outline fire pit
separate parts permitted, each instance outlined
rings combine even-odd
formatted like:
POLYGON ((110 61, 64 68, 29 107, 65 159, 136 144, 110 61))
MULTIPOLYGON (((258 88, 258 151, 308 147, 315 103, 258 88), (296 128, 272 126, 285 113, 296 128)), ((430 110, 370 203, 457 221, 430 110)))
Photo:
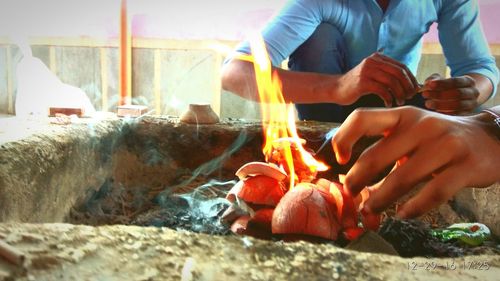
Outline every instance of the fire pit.
MULTIPOLYGON (((106 276, 140 279, 149 276, 160 279, 185 278, 212 280, 230 279, 236 276, 253 276, 255 280, 351 279, 355 278, 388 280, 404 273, 416 280, 427 280, 436 273, 455 278, 481 278, 485 280, 498 273, 500 262, 497 254, 470 256, 453 260, 417 258, 410 259, 342 250, 342 243, 321 239, 311 242, 284 243, 275 238, 265 241, 235 235, 218 221, 228 204, 224 197, 237 181, 236 171, 247 162, 265 161, 262 152, 263 141, 261 124, 228 119, 218 124, 199 126, 182 124, 175 118, 146 117, 140 120, 86 120, 81 124, 62 126, 30 123, 26 134, 11 135, 6 127, 0 150, 0 218, 6 223, 0 224, 0 237, 26 254, 33 263, 20 269, 16 266, 0 267, 0 276, 41 280, 77 278, 95 278, 106 276), (487 263, 489 270, 470 270, 461 268, 479 262, 487 263), (453 261, 460 267, 453 271, 442 266, 453 261), (149 226, 155 227, 118 226, 114 224, 149 226), (23 224, 18 222, 46 223, 41 225, 23 224), (431 271, 419 266, 427 262, 431 271), (193 232, 213 233, 218 235, 197 234, 193 232), (101 227, 78 226, 74 224, 84 224, 101 227), (46 224, 62 222, 72 224, 46 224)), ((458 195, 457 200, 424 218, 425 222, 440 226, 469 219, 486 223, 498 235, 496 216, 487 216, 487 207, 478 212, 473 205, 484 206, 482 191, 496 197, 492 190, 474 191, 475 200, 466 194, 458 195), (453 209, 461 211, 458 215, 453 209)), ((402 249, 409 241, 421 246, 425 244, 425 227, 410 223, 382 225, 388 236, 396 234, 402 249), (401 229, 405 232, 387 230, 388 226, 401 229), (405 240, 409 232, 420 232, 416 235, 405 240)), ((332 125, 323 123, 302 122, 297 125, 298 133, 312 150, 318 149, 332 125)), ((334 164, 331 148, 327 145, 317 158, 332 168, 320 176, 329 179, 334 179, 348 168, 334 164)), ((371 140, 365 140, 359 146, 358 151, 371 140)), ((412 255, 427 256, 428 252, 418 253, 412 255)), ((495 207, 488 205, 490 212, 495 212, 495 207)), ((440 255, 439 249, 435 249, 434 256, 440 255)), ((469 255, 481 253, 465 252, 469 255)))
MULTIPOLYGON (((420 220, 399 221, 392 218, 396 205, 382 215, 367 214, 359 211, 370 193, 364 192, 354 198, 341 182, 352 162, 342 167, 335 163, 331 147, 320 150, 333 125, 312 122, 296 124, 291 104, 286 104, 281 94, 278 77, 273 74, 262 43, 251 46, 256 57, 242 56, 244 60, 255 61, 255 70, 263 114, 263 124, 233 120, 218 122, 217 117, 201 124, 186 124, 200 119, 199 113, 184 115, 181 119, 164 117, 78 120, 78 124, 62 123, 50 127, 50 120, 37 120, 20 129, 18 122, 6 133, 0 151, 0 220, 13 222, 67 222, 71 224, 0 224, 0 279, 52 280, 57 279, 218 280, 249 278, 253 280, 354 280, 399 280, 403 276, 417 280, 428 280, 435 274, 452 278, 487 280, 500 272, 498 240, 483 241, 490 231, 482 224, 460 224, 444 229, 451 223, 478 220, 489 225, 495 235, 499 235, 498 206, 499 188, 486 190, 456 199, 420 220)), ((355 146, 352 161, 376 139, 363 139, 355 146)))

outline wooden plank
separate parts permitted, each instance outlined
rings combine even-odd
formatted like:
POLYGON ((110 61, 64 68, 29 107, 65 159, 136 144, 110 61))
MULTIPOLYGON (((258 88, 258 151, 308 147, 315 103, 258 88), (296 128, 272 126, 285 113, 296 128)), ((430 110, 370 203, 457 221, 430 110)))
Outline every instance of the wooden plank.
POLYGON ((108 111, 109 109, 108 87, 108 63, 107 54, 108 56, 107 48, 100 48, 100 66, 101 72, 100 77, 101 75, 101 110, 104 111, 108 111))
MULTIPOLYGON (((100 38, 82 37, 30 37, 29 39, 30 45, 35 46, 52 46, 75 47, 119 47, 119 41, 115 38, 104 39, 100 38)), ((0 37, 0 45, 6 45, 13 44, 13 42, 7 38, 0 37)))
POLYGON ((7 113, 10 114, 14 114, 14 104, 13 75, 14 69, 12 63, 12 53, 11 48, 13 48, 9 45, 5 47, 6 53, 6 61, 7 83, 7 94, 8 100, 7 105, 8 103, 7 113))
MULTIPOLYGON (((237 40, 217 40, 213 39, 193 40, 166 39, 152 38, 134 38, 132 45, 133 48, 173 49, 208 49, 216 51, 222 54, 232 50, 241 41, 237 40)), ((80 46, 91 47, 119 47, 119 41, 115 38, 102 38, 80 37, 34 37, 30 38, 30 45, 64 46, 71 46, 76 47, 80 46)), ((424 43, 422 49, 422 53, 427 54, 442 54, 442 49, 440 43, 424 43)), ((500 43, 489 43, 491 51, 494 56, 500 56, 500 43)), ((13 43, 6 37, 0 37, 0 45, 7 45, 13 43)))
POLYGON ((50 59, 49 67, 53 74, 57 75, 57 71, 56 54, 55 48, 54 46, 50 46, 49 49, 49 61, 50 59))
MULTIPOLYGON (((172 39, 142 38, 137 38, 133 37, 132 48, 165 49, 182 50, 186 49, 201 50, 213 50, 222 53, 227 53, 233 50, 239 42, 234 40, 220 40, 210 39, 194 40, 172 39)), ((119 40, 115 39, 106 39, 83 37, 33 37, 29 40, 31 45, 74 47, 96 47, 119 48, 119 40)), ((0 45, 6 45, 11 44, 10 40, 0 38, 0 45)))
POLYGON ((131 84, 132 80, 131 73, 132 62, 131 57, 131 47, 132 49, 131 40, 131 34, 130 21, 128 17, 127 8, 127 0, 122 0, 121 4, 120 17, 120 43, 119 47, 120 53, 120 66, 119 70, 120 76, 119 90, 120 96, 119 105, 131 104, 132 90, 131 84))
POLYGON ((221 112, 221 95, 222 91, 221 78, 220 80, 221 74, 221 70, 223 61, 223 57, 219 54, 216 53, 215 56, 214 72, 214 76, 213 80, 215 84, 214 86, 212 104, 212 108, 216 114, 220 116, 221 112))
POLYGON ((153 72, 154 78, 154 96, 155 114, 158 115, 162 114, 162 109, 161 88, 161 54, 159 49, 155 49, 154 52, 154 74, 153 72))
POLYGON ((422 54, 443 54, 442 48, 440 44, 441 43, 424 43, 422 47, 422 54))
POLYGON ((500 56, 500 44, 490 44, 490 49, 493 56, 500 56))
POLYGON ((168 49, 171 50, 212 50, 222 54, 230 53, 239 43, 239 41, 221 40, 214 40, 210 39, 200 40, 187 40, 165 39, 137 38, 134 38, 133 47, 136 48, 168 49))

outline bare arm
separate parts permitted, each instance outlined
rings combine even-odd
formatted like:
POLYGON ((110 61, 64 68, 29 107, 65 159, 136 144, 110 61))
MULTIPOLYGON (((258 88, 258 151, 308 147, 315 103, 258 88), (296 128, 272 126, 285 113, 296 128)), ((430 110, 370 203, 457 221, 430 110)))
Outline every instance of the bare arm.
MULTIPOLYGON (((364 60, 357 66, 345 74, 341 75, 334 75, 304 72, 297 72, 274 68, 282 82, 285 101, 296 103, 335 103, 343 105, 352 104, 362 96, 369 94, 377 94, 389 108, 393 103, 404 104, 405 100, 413 95, 417 86, 417 81, 410 71, 405 66, 394 60, 379 53, 375 53, 364 60)), ((222 71, 222 88, 247 99, 259 101, 255 79, 253 64, 242 60, 234 59, 225 65, 222 71)))
MULTIPOLYGON (((284 70, 279 68, 273 67, 273 71, 277 71, 283 84, 283 91, 284 97, 286 102, 303 103, 340 102, 334 99, 336 95, 328 96, 328 89, 335 89, 340 75, 330 75, 314 73, 300 72, 295 72, 284 70), (309 93, 311 94, 305 95, 302 93, 309 93)), ((252 63, 235 59, 224 66, 222 73, 222 85, 223 89, 227 90, 239 95, 244 98, 256 101, 260 101, 256 86, 254 68, 252 63)))
POLYGON ((490 97, 493 90, 493 86, 490 80, 486 77, 484 75, 472 73, 467 75, 474 79, 475 83, 474 84, 478 91, 478 96, 477 100, 479 106, 485 103, 489 98, 490 97))

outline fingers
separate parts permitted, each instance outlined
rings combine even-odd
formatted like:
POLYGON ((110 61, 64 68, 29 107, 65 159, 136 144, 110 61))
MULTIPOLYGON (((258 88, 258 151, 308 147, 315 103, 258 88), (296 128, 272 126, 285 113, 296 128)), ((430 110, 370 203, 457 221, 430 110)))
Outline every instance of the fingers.
POLYGON ((426 84, 428 90, 431 91, 444 91, 446 90, 460 88, 475 87, 475 80, 468 76, 462 76, 458 77, 454 77, 446 79, 433 79, 429 80, 426 84))
POLYGON ((416 78, 406 65, 390 57, 382 55, 383 54, 378 53, 379 57, 385 61, 389 62, 396 65, 404 70, 408 77, 411 81, 414 89, 416 89, 419 85, 419 84, 416 78))
POLYGON ((432 74, 426 81, 425 89, 426 89, 422 95, 426 100, 425 106, 429 109, 443 113, 454 114, 473 111, 478 105, 477 99, 479 96, 479 92, 475 85, 475 80, 468 76, 456 77, 442 80, 438 74, 432 74))
POLYGON ((439 206, 447 201, 462 188, 465 186, 465 182, 462 176, 467 173, 467 169, 466 165, 462 165, 458 166, 454 166, 444 170, 425 185, 423 189, 415 196, 402 205, 398 210, 397 216, 403 219, 418 217, 439 206))
MULTIPOLYGON (((436 143, 429 144, 425 146, 421 145, 419 150, 414 153, 404 165, 398 167, 391 173, 387 177, 377 190, 374 190, 369 199, 365 205, 368 211, 377 213, 382 211, 388 207, 397 200, 431 175, 449 163, 455 158, 454 154, 449 152, 448 148, 452 149, 456 147, 458 142, 450 137, 442 138, 436 143)), ((346 178, 346 186, 349 180, 349 173, 346 178)))
POLYGON ((379 81, 387 85, 393 92, 397 101, 402 104, 406 98, 414 94, 418 85, 415 78, 405 65, 392 59, 377 53, 368 58, 368 63, 370 63, 370 68, 375 69, 374 71, 371 71, 372 79, 379 81), (398 88, 398 84, 400 88, 404 89, 402 93, 398 88))
POLYGON ((429 83, 432 81, 437 80, 441 80, 442 78, 442 76, 438 73, 434 73, 428 77, 425 81, 425 84, 423 84, 427 87, 429 87, 429 83))
POLYGON ((392 107, 393 99, 393 98, 389 89, 387 86, 374 80, 367 80, 363 82, 364 89, 363 94, 374 94, 378 96, 384 101, 384 105, 387 107, 392 107))
POLYGON ((424 105, 429 109, 439 112, 443 113, 456 114, 464 112, 469 112, 475 109, 479 105, 476 99, 471 100, 427 100, 424 105))
POLYGON ((414 130, 409 132, 398 130, 400 131, 393 132, 390 137, 382 139, 364 151, 350 170, 346 176, 345 183, 346 187, 350 189, 353 194, 356 194, 366 186, 371 185, 376 177, 389 166, 410 154, 421 142, 427 138, 426 134, 422 133, 422 130, 414 130))
POLYGON ((461 89, 456 89, 448 90, 440 92, 430 91, 426 91, 422 94, 424 98, 426 98, 436 100, 470 100, 475 99, 479 96, 479 92, 474 88, 459 88, 461 89))
MULTIPOLYGON (((396 100, 396 104, 400 106, 403 105, 406 97, 405 92, 405 90, 401 84, 397 79, 397 78, 389 74, 390 75, 376 75, 372 77, 372 79, 380 84, 385 86, 385 89, 389 88, 391 91, 387 91, 389 97, 391 102, 389 106, 385 105, 389 108, 392 104, 392 97, 393 95, 396 100)), ((386 101, 385 97, 383 98, 385 103, 386 101)))
POLYGON ((332 140, 332 144, 335 152, 337 161, 341 164, 347 163, 351 157, 352 147, 362 136, 367 136, 382 135, 397 125, 400 119, 403 110, 415 110, 408 107, 387 110, 373 109, 359 109, 353 112, 340 127, 339 130, 332 140))

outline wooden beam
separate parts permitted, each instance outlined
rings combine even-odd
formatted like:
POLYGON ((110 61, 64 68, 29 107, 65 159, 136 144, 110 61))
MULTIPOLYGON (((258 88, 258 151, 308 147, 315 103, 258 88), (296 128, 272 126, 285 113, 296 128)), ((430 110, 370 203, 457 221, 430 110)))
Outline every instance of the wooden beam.
POLYGON ((55 47, 53 46, 49 46, 49 67, 50 69, 54 75, 57 75, 57 68, 55 47))
POLYGON ((443 54, 442 48, 440 44, 438 43, 424 43, 422 47, 422 54, 443 54))
MULTIPOLYGON (((148 38, 134 38, 132 45, 133 48, 170 49, 174 50, 178 49, 209 50, 217 50, 222 53, 224 49, 231 50, 239 44, 239 40, 219 40, 211 39, 191 40, 148 38)), ((30 45, 62 46, 85 47, 109 47, 107 48, 119 47, 119 38, 105 38, 77 37, 34 37, 30 38, 30 45)), ((423 43, 422 54, 442 54, 442 49, 440 43, 423 43)), ((500 43, 489 43, 492 54, 495 56, 500 56, 500 43)), ((6 37, 0 37, 0 45, 8 45, 13 43, 6 37)))
POLYGON ((7 83, 7 95, 8 99, 7 104, 8 105, 7 112, 9 114, 14 114, 14 102, 13 81, 13 73, 15 70, 13 69, 12 60, 12 55, 11 46, 7 45, 8 46, 5 46, 6 57, 6 61, 7 83))
POLYGON ((101 110, 104 111, 109 111, 108 90, 108 65, 107 54, 108 56, 107 48, 100 48, 100 57, 101 79, 101 110))
POLYGON ((212 107, 216 114, 220 116, 221 112, 221 95, 222 91, 221 78, 220 80, 221 75, 221 71, 223 60, 223 56, 220 54, 214 53, 215 57, 214 74, 213 80, 215 84, 214 87, 213 98, 212 107))
POLYGON ((120 40, 119 51, 120 55, 119 64, 119 92, 120 94, 119 105, 131 104, 131 99, 132 95, 131 90, 131 66, 132 68, 131 59, 131 50, 132 46, 131 41, 131 35, 130 22, 128 18, 127 9, 127 0, 122 0, 121 4, 120 17, 120 40))
POLYGON ((215 51, 219 53, 228 53, 232 51, 239 43, 239 41, 206 39, 200 40, 189 40, 167 39, 145 38, 134 38, 133 47, 136 48, 159 49, 180 50, 211 50, 215 51))
POLYGON ((155 115, 161 115, 162 113, 162 109, 161 88, 161 52, 159 49, 155 49, 154 52, 154 74, 153 72, 154 78, 154 82, 153 80, 154 86, 154 97, 155 115))

